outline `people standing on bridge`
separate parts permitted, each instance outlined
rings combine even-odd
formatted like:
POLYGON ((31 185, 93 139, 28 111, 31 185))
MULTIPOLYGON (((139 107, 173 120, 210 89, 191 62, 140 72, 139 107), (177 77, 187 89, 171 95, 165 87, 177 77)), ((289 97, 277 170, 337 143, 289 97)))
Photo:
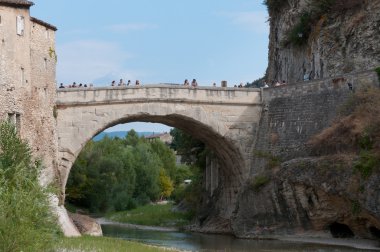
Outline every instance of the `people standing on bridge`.
POLYGON ((118 82, 118 86, 125 86, 125 84, 123 80, 124 79, 120 79, 119 84, 118 82))
POLYGON ((135 85, 137 86, 141 85, 140 84, 139 80, 136 80, 135 85))
POLYGON ((127 86, 129 86, 131 84, 131 80, 128 80, 127 82, 127 86))
POLYGON ((184 84, 184 86, 189 86, 189 82, 188 79, 185 79, 184 84))
POLYGON ((59 89, 60 88, 65 88, 63 84, 64 83, 60 83, 59 89))
POLYGON ((72 87, 72 88, 76 88, 77 86, 76 82, 73 82, 72 87))
POLYGON ((111 86, 115 86, 115 81, 114 79, 111 83, 111 86))
POLYGON ((198 85, 197 81, 195 80, 197 79, 193 79, 191 85, 193 87, 197 87, 198 85))
POLYGON ((216 87, 216 83, 214 81, 213 86, 214 87, 216 87))

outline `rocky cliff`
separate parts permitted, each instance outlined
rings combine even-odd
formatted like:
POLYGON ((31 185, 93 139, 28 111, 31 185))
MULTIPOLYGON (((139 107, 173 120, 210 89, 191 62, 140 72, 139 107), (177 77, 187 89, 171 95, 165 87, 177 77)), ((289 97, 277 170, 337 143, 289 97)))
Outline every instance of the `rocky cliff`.
POLYGON ((367 179, 362 179, 359 173, 352 170, 352 158, 345 156, 334 156, 332 157, 295 159, 282 164, 278 170, 275 169, 270 177, 270 182, 260 183, 254 178, 246 186, 241 196, 235 218, 232 222, 235 235, 246 238, 275 237, 282 235, 303 235, 348 238, 357 237, 373 239, 380 239, 380 191, 379 184, 380 178, 379 174, 371 176, 367 179))
POLYGON ((380 0, 375 0, 269 0, 265 1, 268 6, 270 21, 269 65, 267 71, 267 81, 285 80, 289 83, 299 82, 305 78, 316 79, 329 77, 371 69, 380 66, 380 0))
POLYGON ((254 160, 251 175, 241 191, 236 210, 231 222, 233 233, 239 237, 251 238, 286 235, 352 237, 380 239, 380 186, 380 101, 380 96, 378 76, 374 71, 368 71, 360 74, 343 76, 330 79, 316 80, 301 84, 297 84, 264 90, 263 96, 265 107, 262 115, 255 147, 254 160), (352 91, 347 84, 349 80, 355 87, 352 91))

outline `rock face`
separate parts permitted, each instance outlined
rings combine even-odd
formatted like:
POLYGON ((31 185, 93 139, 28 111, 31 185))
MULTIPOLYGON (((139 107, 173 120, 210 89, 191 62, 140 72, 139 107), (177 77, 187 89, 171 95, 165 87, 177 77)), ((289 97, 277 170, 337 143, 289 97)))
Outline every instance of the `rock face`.
MULTIPOLYGON (((267 71, 267 81, 286 80, 289 84, 303 80, 304 76, 310 74, 310 79, 317 79, 336 76, 348 73, 372 69, 380 66, 380 0, 351 0, 347 1, 336 0, 337 4, 325 7, 316 7, 320 1, 314 0, 285 0, 280 8, 269 8, 270 24, 269 65, 267 71), (306 21, 297 28, 301 16, 313 12, 311 20, 306 21), (293 30, 296 37, 293 41, 289 38, 293 30), (303 45, 297 45, 297 41, 302 41, 303 45), (309 26, 310 30, 306 31, 309 26)), ((271 3, 280 1, 267 1, 271 3)))
POLYGON ((256 189, 252 183, 246 185, 244 193, 242 193, 236 216, 233 222, 234 233, 238 236, 247 238, 286 234, 314 234, 319 232, 336 237, 347 237, 380 238, 380 189, 380 177, 377 173, 366 180, 362 180, 349 165, 350 161, 336 162, 336 166, 331 166, 331 161, 326 158, 304 158, 283 163, 278 171, 274 173, 270 182, 261 188, 256 189))
POLYGON ((100 224, 97 223, 94 219, 89 217, 89 216, 73 213, 69 213, 69 216, 72 220, 79 231, 82 235, 98 236, 102 236, 102 230, 100 224))
POLYGON ((379 238, 380 226, 379 198, 380 188, 380 175, 374 175, 364 181, 355 173, 351 160, 337 162, 325 157, 318 158, 311 157, 307 142, 312 136, 329 127, 340 109, 352 92, 347 85, 348 80, 357 88, 371 84, 379 87, 378 76, 373 72, 362 72, 364 73, 323 80, 316 80, 302 84, 297 84, 263 90, 264 107, 255 144, 254 160, 251 172, 251 176, 243 187, 234 215, 231 221, 232 231, 236 236, 248 238, 268 236, 277 236, 285 234, 298 234, 336 236, 354 236, 366 238, 379 238))

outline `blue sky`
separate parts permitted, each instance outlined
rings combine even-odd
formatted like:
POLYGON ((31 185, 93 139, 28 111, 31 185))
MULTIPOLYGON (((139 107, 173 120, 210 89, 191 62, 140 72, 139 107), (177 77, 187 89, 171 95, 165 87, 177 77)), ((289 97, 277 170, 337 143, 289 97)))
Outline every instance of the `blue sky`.
MULTIPOLYGON (((57 72, 57 83, 69 84, 73 82, 92 83, 97 86, 109 85, 112 80, 127 79, 135 80, 139 79, 142 84, 171 83, 183 83, 183 80, 196 78, 200 85, 210 85, 214 82, 218 83, 222 80, 227 80, 229 86, 240 83, 250 82, 263 76, 267 66, 269 25, 266 21, 268 16, 266 9, 261 0, 120 0, 96 1, 92 0, 34 0, 35 5, 31 9, 31 15, 58 27, 56 35, 56 50, 58 55, 57 72)), ((109 130, 124 130, 132 127, 139 131, 161 131, 157 125, 137 123, 126 126, 118 126, 109 130)), ((167 130, 166 126, 162 128, 163 132, 167 130)))

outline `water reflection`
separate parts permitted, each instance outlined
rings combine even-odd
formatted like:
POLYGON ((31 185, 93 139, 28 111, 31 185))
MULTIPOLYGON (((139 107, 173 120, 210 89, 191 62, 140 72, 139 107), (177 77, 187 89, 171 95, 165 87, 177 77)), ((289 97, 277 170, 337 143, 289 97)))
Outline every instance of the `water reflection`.
POLYGON ((283 251, 293 252, 300 251, 331 252, 368 251, 342 247, 310 244, 306 243, 292 242, 273 240, 251 240, 237 239, 231 236, 219 235, 209 235, 194 233, 172 232, 167 232, 136 229, 107 224, 102 226, 104 236, 123 238, 129 240, 142 242, 148 244, 175 248, 190 251, 214 252, 218 251, 229 252, 241 252, 256 251, 258 252, 283 251))

